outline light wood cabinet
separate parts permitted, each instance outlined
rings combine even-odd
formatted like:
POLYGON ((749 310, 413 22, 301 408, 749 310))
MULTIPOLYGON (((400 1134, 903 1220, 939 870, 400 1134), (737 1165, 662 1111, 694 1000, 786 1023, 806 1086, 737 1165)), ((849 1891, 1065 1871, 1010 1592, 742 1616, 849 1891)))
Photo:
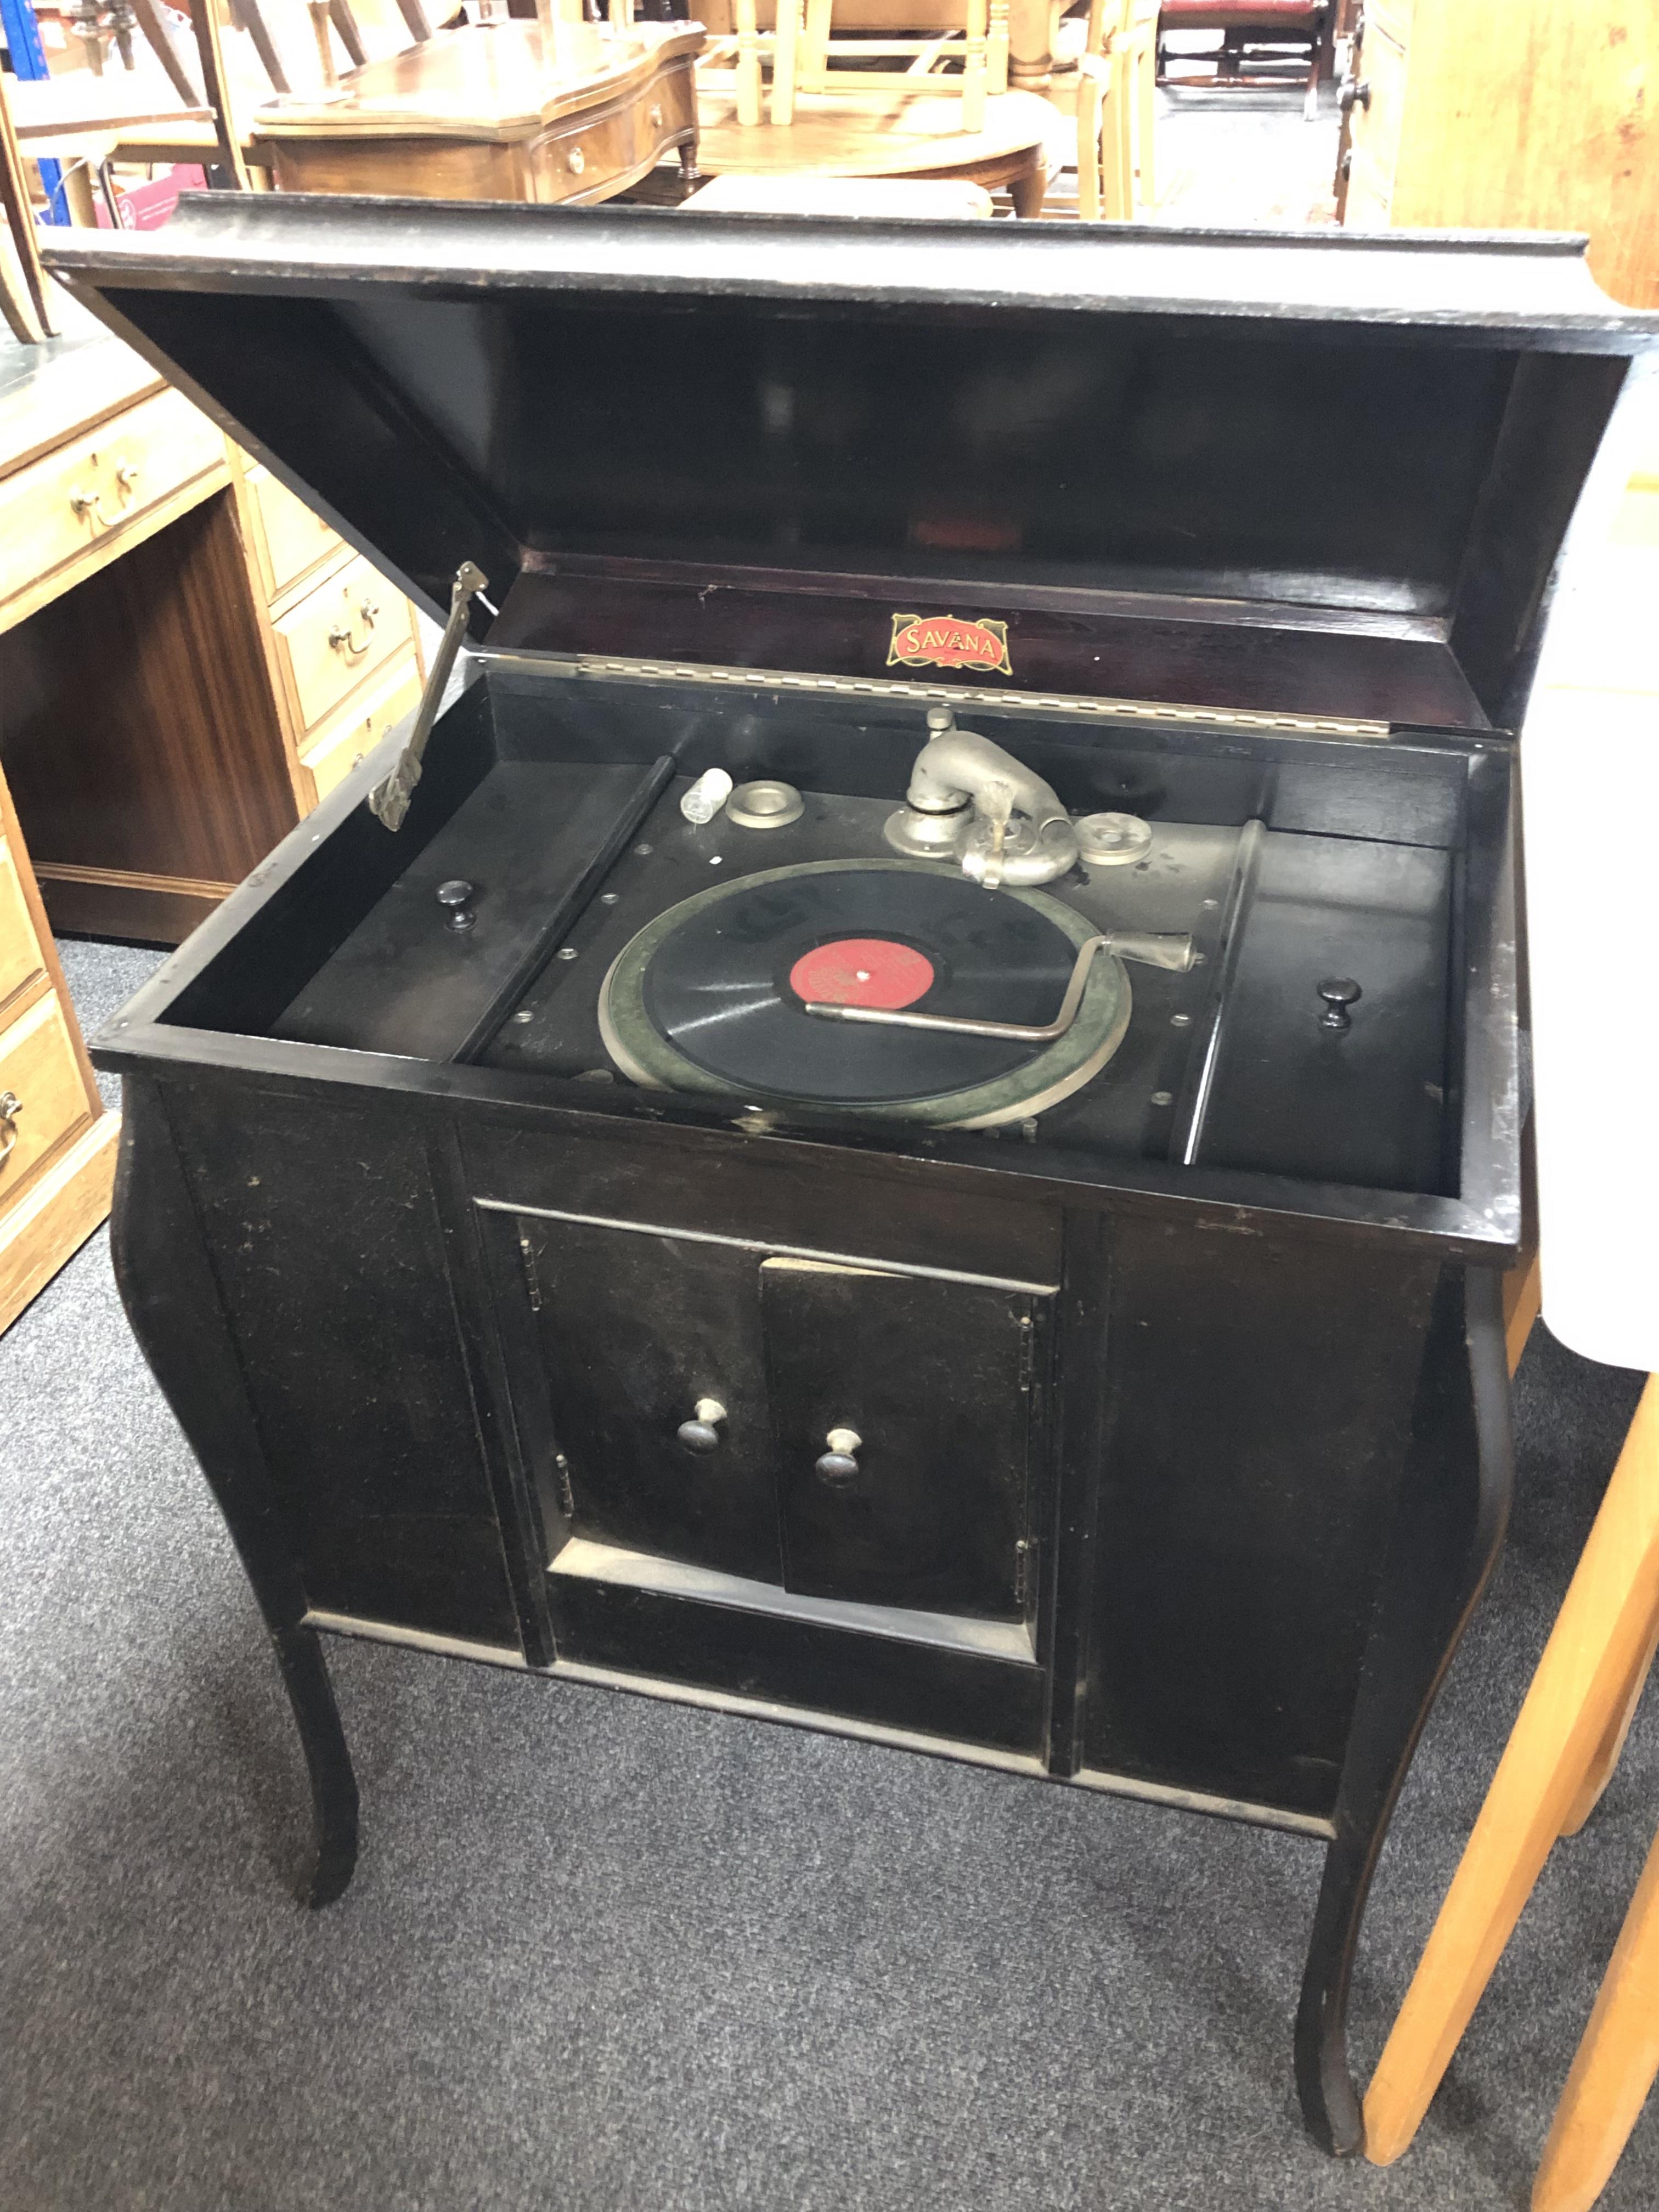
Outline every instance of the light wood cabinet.
POLYGON ((221 429, 121 344, 102 338, 11 352, 0 383, 0 1329, 7 1327, 109 1209, 119 1117, 103 1108, 56 957, 51 927, 171 944, 187 933, 416 702, 422 674, 418 632, 410 605, 286 487, 228 444, 221 429))
POLYGON ((1590 237, 1590 266, 1602 287, 1626 305, 1659 307, 1659 112, 1652 95, 1659 81, 1659 9, 1647 0, 1366 0, 1345 135, 1346 175, 1338 191, 1348 225, 1585 232, 1590 237))
MULTIPOLYGON (((410 605, 284 485, 241 455, 212 422, 140 364, 113 384, 117 404, 93 425, 61 422, 44 446, 0 407, 0 748, 46 907, 57 927, 172 944, 185 937, 319 799, 308 760, 347 723, 362 724, 389 690, 419 676, 419 639, 410 605)), ((135 358, 108 340, 119 366, 135 358)))
POLYGON ((109 1207, 119 1118, 103 1109, 75 1019, 4 778, 0 775, 0 1328, 3 1330, 104 1217, 109 1207))

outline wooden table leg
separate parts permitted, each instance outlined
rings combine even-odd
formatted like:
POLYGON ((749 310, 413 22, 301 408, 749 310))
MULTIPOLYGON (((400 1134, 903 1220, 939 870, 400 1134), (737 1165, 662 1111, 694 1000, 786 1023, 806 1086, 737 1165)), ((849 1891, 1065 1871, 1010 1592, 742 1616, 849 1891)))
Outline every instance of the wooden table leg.
POLYGON ((1010 82, 1012 88, 1041 93, 1047 88, 1054 67, 1050 46, 1052 9, 1049 0, 1009 0, 1010 82))
POLYGON ((1032 218, 1040 217, 1048 178, 1040 149, 1036 159, 1029 169, 1010 179, 1008 187, 1017 218, 1032 218))
POLYGON ((1369 2090, 1364 2106, 1367 2155, 1376 2164, 1389 2164, 1408 2148, 1556 1838, 1566 1826, 1629 1704, 1659 1617, 1659 1376, 1647 1384, 1599 1514, 1487 1796, 1369 2090))
POLYGON ((36 342, 52 331, 46 276, 40 260, 33 215, 22 158, 14 130, 3 82, 0 82, 0 227, 8 252, 0 270, 0 311, 15 337, 23 343, 36 342))
POLYGON ((1659 1844, 1655 1840, 1554 2116, 1532 2193, 1532 2212, 1589 2212, 1612 2174, 1659 2070, 1659 1844))

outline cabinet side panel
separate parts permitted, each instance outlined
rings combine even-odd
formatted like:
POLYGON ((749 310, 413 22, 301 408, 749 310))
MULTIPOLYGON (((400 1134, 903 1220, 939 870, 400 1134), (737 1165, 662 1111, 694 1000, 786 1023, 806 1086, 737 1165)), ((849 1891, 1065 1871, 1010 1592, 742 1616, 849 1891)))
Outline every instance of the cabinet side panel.
POLYGON ((519 1647, 520 1638, 447 1265, 441 1224, 422 1142, 412 1126, 397 1116, 307 1096, 282 1096, 216 1087, 175 1093, 172 1115, 276 1487, 293 1520, 307 1597, 312 1607, 485 1643, 519 1647))
POLYGON ((1084 1738, 1085 1766, 1325 1816, 1333 1808, 1403 1456, 1435 1277, 1433 1264, 1314 1246, 1238 1228, 1206 1233, 1125 1223, 1120 1226, 1108 1328, 1108 1401, 1092 1593, 1084 1738))

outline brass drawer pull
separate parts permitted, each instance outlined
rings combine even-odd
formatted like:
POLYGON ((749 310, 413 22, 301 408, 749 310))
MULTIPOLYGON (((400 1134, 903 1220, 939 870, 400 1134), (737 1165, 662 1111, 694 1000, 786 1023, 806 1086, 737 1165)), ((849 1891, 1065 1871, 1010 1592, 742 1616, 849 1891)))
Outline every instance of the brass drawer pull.
POLYGON ((572 174, 580 176, 584 172, 586 165, 585 155, 580 145, 571 148, 568 156, 568 168, 572 174))
MULTIPOLYGON (((70 501, 71 511, 78 520, 85 520, 89 514, 101 527, 109 528, 121 519, 120 514, 112 517, 104 512, 101 502, 102 494, 87 494, 79 489, 71 489, 70 501)), ((116 486, 123 500, 130 498, 136 489, 138 471, 135 465, 123 464, 115 471, 116 486)))
POLYGON ((9 1090, 0 1094, 0 1163, 3 1163, 13 1149, 17 1140, 16 1119, 22 1110, 21 1101, 15 1092, 9 1090))
POLYGON ((360 604, 356 619, 361 622, 365 634, 360 644, 354 635, 354 621, 349 618, 346 623, 336 626, 329 634, 328 644, 348 659, 362 658, 370 648, 375 620, 380 610, 376 605, 365 598, 360 604))
POLYGON ((660 105, 653 105, 648 112, 648 126, 654 131, 661 130, 663 123, 663 111, 660 105))

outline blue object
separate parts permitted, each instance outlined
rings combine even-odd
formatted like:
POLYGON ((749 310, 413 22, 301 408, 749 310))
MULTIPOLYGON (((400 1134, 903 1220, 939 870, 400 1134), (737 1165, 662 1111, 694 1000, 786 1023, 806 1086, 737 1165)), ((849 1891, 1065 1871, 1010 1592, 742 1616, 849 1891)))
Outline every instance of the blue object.
MULTIPOLYGON (((49 72, 31 0, 0 0, 0 19, 14 73, 20 80, 33 81, 46 78, 49 72)), ((39 162, 42 182, 47 198, 46 221, 55 225, 68 226, 71 219, 63 196, 62 165, 53 158, 39 162)))

